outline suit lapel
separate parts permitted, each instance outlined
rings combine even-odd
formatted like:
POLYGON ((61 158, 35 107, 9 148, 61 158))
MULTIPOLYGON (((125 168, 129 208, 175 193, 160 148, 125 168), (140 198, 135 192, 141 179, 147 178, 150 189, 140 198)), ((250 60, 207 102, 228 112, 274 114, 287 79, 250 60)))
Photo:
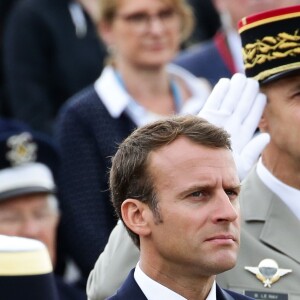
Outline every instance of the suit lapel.
POLYGON ((116 294, 114 299, 122 299, 127 300, 131 299, 138 300, 147 300, 147 299, 140 288, 136 282, 134 278, 134 268, 129 274, 122 286, 119 289, 116 294))
POLYGON ((216 286, 216 299, 219 300, 234 300, 234 299, 229 293, 222 289, 217 285, 216 286))

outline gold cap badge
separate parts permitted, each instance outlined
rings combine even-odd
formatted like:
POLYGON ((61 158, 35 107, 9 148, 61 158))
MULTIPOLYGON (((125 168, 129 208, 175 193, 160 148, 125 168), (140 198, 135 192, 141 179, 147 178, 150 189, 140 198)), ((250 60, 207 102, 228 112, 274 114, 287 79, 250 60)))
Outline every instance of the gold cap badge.
POLYGON ((7 158, 10 162, 12 166, 16 166, 20 165, 24 163, 32 162, 36 160, 37 152, 37 144, 32 141, 32 137, 30 133, 26 132, 25 132, 18 135, 11 136, 7 141, 7 145, 10 149, 10 150, 7 154, 7 158))

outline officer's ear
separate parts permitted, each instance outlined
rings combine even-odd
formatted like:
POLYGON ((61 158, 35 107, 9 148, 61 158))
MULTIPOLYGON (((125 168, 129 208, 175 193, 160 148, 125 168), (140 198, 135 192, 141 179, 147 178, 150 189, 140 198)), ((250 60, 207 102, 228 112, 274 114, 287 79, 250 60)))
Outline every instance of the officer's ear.
POLYGON ((268 124, 268 120, 266 116, 266 109, 265 109, 261 118, 259 122, 259 125, 258 126, 261 132, 267 132, 267 133, 269 132, 268 127, 269 127, 268 124))
POLYGON ((261 132, 269 132, 268 119, 268 107, 269 109, 268 101, 268 97, 267 90, 262 87, 261 88, 261 92, 265 94, 267 98, 267 103, 264 109, 263 113, 259 122, 258 126, 261 132))

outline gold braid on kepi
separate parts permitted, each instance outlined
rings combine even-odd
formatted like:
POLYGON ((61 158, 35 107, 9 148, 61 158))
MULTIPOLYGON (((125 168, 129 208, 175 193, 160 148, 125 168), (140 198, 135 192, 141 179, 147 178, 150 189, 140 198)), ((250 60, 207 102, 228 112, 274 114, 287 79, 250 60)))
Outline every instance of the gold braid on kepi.
POLYGON ((39 241, 25 238, 0 235, 0 283, 1 299, 20 300, 18 299, 27 300, 41 299, 46 300, 58 300, 58 293, 53 273, 52 264, 46 246, 39 241))
POLYGON ((246 17, 240 20, 238 25, 242 43, 242 50, 245 72, 247 76, 258 80, 261 84, 276 80, 289 75, 300 72, 300 5, 267 11, 246 17))

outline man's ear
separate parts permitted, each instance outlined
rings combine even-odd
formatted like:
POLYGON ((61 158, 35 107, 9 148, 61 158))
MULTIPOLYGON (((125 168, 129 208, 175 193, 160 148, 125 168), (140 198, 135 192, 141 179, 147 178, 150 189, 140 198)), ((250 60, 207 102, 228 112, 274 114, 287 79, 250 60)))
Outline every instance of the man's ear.
POLYGON ((151 217, 151 211, 148 205, 138 200, 129 198, 125 200, 122 205, 121 208, 122 217, 124 222, 128 227, 129 228, 138 235, 141 236, 145 236, 150 234, 151 230, 149 224, 149 217, 151 217))
POLYGON ((266 108, 267 110, 266 106, 259 122, 258 126, 261 132, 269 132, 268 127, 268 121, 266 115, 266 108))

